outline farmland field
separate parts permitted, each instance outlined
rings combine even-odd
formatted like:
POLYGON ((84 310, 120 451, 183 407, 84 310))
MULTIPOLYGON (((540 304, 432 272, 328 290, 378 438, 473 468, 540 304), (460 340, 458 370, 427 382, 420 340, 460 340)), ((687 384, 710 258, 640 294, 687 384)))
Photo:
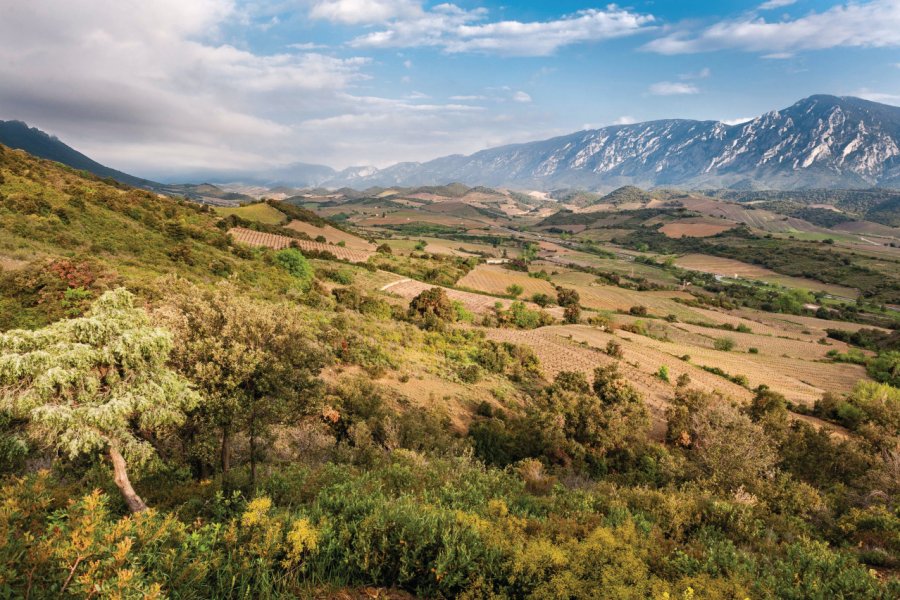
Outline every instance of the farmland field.
POLYGON ((280 211, 266 203, 263 202, 239 207, 215 207, 216 213, 224 217, 235 215, 247 220, 270 225, 276 225, 285 221, 287 217, 280 211))
POLYGON ((838 297, 849 298, 855 298, 858 294, 857 290, 844 286, 819 282, 814 280, 780 274, 767 268, 742 262, 737 260, 700 254, 688 254, 675 259, 675 265, 681 268, 715 274, 725 277, 737 277, 761 281, 772 284, 812 291, 822 291, 838 297))
POLYGON ((320 235, 324 237, 328 243, 336 244, 343 241, 349 249, 367 252, 373 252, 377 246, 360 237, 328 225, 321 227, 302 221, 294 220, 284 227, 300 232, 305 233, 314 239, 320 235))
POLYGON ((522 298, 529 298, 533 295, 543 293, 555 298, 556 292, 555 287, 547 281, 531 277, 525 273, 510 270, 497 265, 480 265, 458 281, 458 286, 465 288, 486 292, 492 294, 506 294, 509 285, 517 285, 523 288, 522 298))
POLYGON ((665 224, 660 230, 665 235, 672 238, 687 237, 706 237, 718 234, 733 228, 735 224, 712 220, 681 220, 665 224))
MULTIPOLYGON (((492 310, 498 303, 504 308, 508 308, 512 302, 511 300, 434 285, 407 278, 401 278, 381 287, 380 291, 399 296, 407 300, 411 300, 424 291, 436 287, 442 287, 450 299, 462 303, 465 308, 476 313, 483 314, 492 310)), ((547 312, 557 317, 561 317, 561 309, 549 309, 547 312)), ((525 303, 531 310, 539 310, 538 306, 529 302, 525 303)))
POLYGON ((243 228, 233 228, 228 232, 237 242, 252 246, 271 248, 277 250, 296 245, 301 251, 305 250, 317 252, 330 252, 340 259, 356 262, 366 262, 372 253, 321 243, 298 239, 286 236, 255 231, 243 228))

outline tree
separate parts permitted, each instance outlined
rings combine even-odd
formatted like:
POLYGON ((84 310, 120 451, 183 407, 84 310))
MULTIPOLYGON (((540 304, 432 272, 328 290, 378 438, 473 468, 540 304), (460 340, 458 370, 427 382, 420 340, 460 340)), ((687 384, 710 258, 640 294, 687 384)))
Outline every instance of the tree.
POLYGON ((27 419, 34 439, 48 442, 70 457, 104 451, 109 455, 114 471, 114 479, 130 511, 139 512, 147 506, 131 486, 128 470, 145 466, 155 457, 155 449, 144 437, 184 423, 185 412, 197 405, 199 398, 184 379, 165 366, 173 345, 171 335, 162 329, 152 327, 146 312, 134 306, 133 294, 122 288, 102 294, 86 317, 61 321, 37 331, 14 330, 0 335, 0 407, 19 418, 27 419))
POLYGON ((545 308, 549 306, 552 300, 547 294, 541 293, 536 293, 531 298, 532 302, 536 304, 541 308, 545 308))
POLYGON ((317 376, 330 355, 315 339, 315 331, 303 321, 302 314, 295 307, 254 301, 242 296, 231 284, 224 283, 211 290, 205 290, 180 280, 170 280, 166 286, 168 302, 156 315, 175 332, 177 345, 172 354, 172 363, 184 374, 196 382, 205 400, 200 410, 191 415, 192 435, 203 433, 204 423, 212 424, 219 432, 219 460, 222 472, 227 473, 231 466, 231 453, 235 434, 247 434, 251 479, 255 481, 257 464, 272 426, 285 421, 289 416, 303 414, 310 405, 318 387, 317 376))
POLYGON ((376 247, 376 252, 381 254, 392 255, 393 253, 392 248, 388 243, 383 243, 376 247))
MULTIPOLYGON (((690 389, 678 388, 667 414, 668 419, 667 440, 686 449, 686 453, 701 477, 705 478, 714 486, 726 492, 734 491, 743 486, 750 490, 756 489, 761 481, 770 477, 774 471, 778 457, 773 441, 760 424, 754 422, 720 395, 690 389)), ((763 410, 762 405, 770 403, 777 406, 777 400, 769 396, 765 401, 761 400, 756 410, 763 410)))
POLYGON ((577 324, 580 320, 581 310, 579 304, 572 304, 565 307, 564 312, 564 322, 568 324, 577 324))
POLYGON ((451 302, 444 289, 438 287, 434 287, 423 291, 410 302, 409 311, 409 315, 424 322, 428 327, 435 327, 444 322, 453 320, 455 313, 451 302))
POLYGON ((536 397, 526 419, 525 436, 521 446, 536 445, 536 449, 553 460, 567 464, 571 462, 584 463, 590 468, 599 467, 610 454, 627 452, 644 444, 650 423, 649 417, 640 394, 622 378, 615 366, 596 368, 593 384, 589 384, 584 374, 579 372, 559 372, 552 384, 536 397))
POLYGON ((566 307, 573 305, 578 306, 580 303, 580 296, 577 290, 560 287, 556 287, 557 293, 557 302, 559 306, 566 307))
POLYGON ((303 254, 298 250, 294 248, 287 248, 276 253, 275 258, 276 262, 291 274, 294 278, 298 279, 301 288, 304 290, 308 289, 314 276, 313 268, 303 254))
POLYGON ((523 287, 517 284, 510 284, 506 289, 507 294, 513 297, 517 297, 522 294, 524 290, 523 287))

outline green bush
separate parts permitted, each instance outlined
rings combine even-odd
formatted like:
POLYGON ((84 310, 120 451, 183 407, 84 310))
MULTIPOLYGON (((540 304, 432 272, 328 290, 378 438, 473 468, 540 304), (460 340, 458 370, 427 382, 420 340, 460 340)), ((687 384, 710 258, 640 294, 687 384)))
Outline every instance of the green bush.
POLYGON ((293 277, 295 278, 302 289, 308 289, 311 283, 314 273, 312 266, 299 250, 292 248, 288 248, 277 252, 275 255, 275 261, 293 277))
POLYGON ((718 338, 714 340, 714 349, 721 351, 730 351, 734 348, 735 344, 734 340, 730 338, 718 338))

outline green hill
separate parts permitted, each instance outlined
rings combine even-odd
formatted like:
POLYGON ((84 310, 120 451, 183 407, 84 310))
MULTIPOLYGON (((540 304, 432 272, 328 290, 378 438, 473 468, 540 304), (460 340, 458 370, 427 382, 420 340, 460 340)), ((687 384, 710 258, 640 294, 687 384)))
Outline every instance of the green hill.
MULTIPOLYGON (((0 516, 0 596, 15 598, 670 598, 855 598, 881 600, 899 597, 896 451, 900 389, 869 380, 803 409, 764 386, 749 391, 744 376, 710 367, 707 371, 748 398, 742 406, 723 394, 701 391, 663 365, 652 379, 667 396, 663 431, 651 431, 651 406, 628 375, 643 338, 652 339, 648 325, 689 325, 634 305, 625 336, 609 330, 610 315, 593 311, 590 322, 527 332, 553 319, 523 304, 419 283, 440 281, 450 287, 477 262, 473 258, 393 252, 388 243, 364 266, 235 244, 226 232, 230 222, 207 207, 108 182, 0 145, 0 516), (553 333, 544 351, 583 351, 593 372, 561 371, 548 382, 534 348, 513 343, 504 334, 544 333, 562 331, 607 336, 601 349, 553 333), (791 416, 790 408, 842 426, 834 434, 791 416), (478 319, 456 297, 485 301, 478 319), (415 287, 409 298, 383 288, 415 287)), ((873 377, 896 384, 897 361, 890 336, 871 331, 843 338, 886 351, 869 364, 873 377)), ((581 296, 573 289, 556 289, 568 320, 579 320, 581 296)), ((742 364, 734 339, 716 337, 716 353, 742 364)), ((749 332, 722 323, 698 338, 749 332)), ((847 363, 866 358, 843 345, 847 363)), ((266 225, 260 235, 279 234, 280 225, 266 225)))

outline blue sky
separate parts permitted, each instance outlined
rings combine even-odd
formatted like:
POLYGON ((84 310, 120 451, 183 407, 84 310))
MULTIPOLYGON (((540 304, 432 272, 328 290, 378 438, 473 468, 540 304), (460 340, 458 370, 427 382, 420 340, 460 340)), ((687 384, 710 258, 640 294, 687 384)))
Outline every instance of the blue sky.
POLYGON ((513 3, 461 0, 449 3, 408 0, 92 0, 30 0, 0 9, 0 119, 18 118, 45 129, 107 164, 149 177, 176 178, 206 168, 250 168, 301 161, 340 167, 428 159, 451 153, 469 153, 492 145, 537 139, 610 124, 676 117, 735 121, 784 107, 815 92, 857 96, 900 105, 900 0, 716 2, 663 0, 610 4, 574 1, 513 3))

